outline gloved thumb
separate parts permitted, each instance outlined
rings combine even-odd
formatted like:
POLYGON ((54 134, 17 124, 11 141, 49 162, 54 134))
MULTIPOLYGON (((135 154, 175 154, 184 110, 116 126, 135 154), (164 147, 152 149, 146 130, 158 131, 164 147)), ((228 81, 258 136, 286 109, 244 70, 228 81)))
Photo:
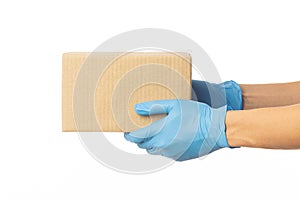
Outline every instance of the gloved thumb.
POLYGON ((168 114, 171 110, 175 102, 179 100, 156 100, 154 101, 144 102, 136 104, 135 106, 135 110, 137 114, 141 115, 145 115, 164 114, 168 114))

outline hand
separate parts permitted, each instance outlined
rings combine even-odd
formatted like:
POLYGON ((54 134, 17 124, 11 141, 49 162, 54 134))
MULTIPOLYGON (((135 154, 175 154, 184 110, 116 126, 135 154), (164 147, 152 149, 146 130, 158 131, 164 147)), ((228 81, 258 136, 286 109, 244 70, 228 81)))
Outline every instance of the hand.
POLYGON ((225 133, 225 126, 226 106, 216 109, 214 109, 203 103, 187 100, 159 100, 157 101, 146 102, 135 105, 135 110, 139 115, 168 114, 167 116, 155 122, 148 126, 124 135, 127 140, 136 143, 141 148, 146 149, 149 154, 160 155, 180 161, 188 160, 206 155, 214 151, 224 147, 229 147, 225 133))
POLYGON ((219 84, 211 83, 204 81, 194 80, 192 81, 193 95, 193 100, 207 104, 213 108, 218 108, 227 105, 227 110, 242 110, 242 91, 240 87, 236 82, 232 81, 228 81, 219 84))

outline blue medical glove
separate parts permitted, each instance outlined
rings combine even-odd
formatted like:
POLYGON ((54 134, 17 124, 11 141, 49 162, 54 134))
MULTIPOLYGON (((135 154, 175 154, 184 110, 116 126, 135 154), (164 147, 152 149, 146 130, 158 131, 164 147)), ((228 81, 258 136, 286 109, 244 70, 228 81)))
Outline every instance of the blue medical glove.
POLYGON ((229 147, 225 133, 225 119, 227 107, 225 106, 216 109, 212 108, 206 104, 188 100, 159 100, 157 101, 145 102, 135 105, 135 111, 140 115, 167 114, 167 116, 155 122, 148 126, 129 133, 125 133, 124 135, 127 140, 136 143, 141 148, 146 149, 149 154, 160 155, 171 158, 178 161, 183 161, 203 156, 224 147, 229 147))
POLYGON ((193 93, 193 97, 192 99, 199 102, 205 103, 214 108, 218 108, 227 105, 227 109, 230 110, 242 110, 242 92, 240 87, 236 82, 232 81, 228 81, 219 84, 211 83, 204 81, 193 80, 192 83, 193 93))

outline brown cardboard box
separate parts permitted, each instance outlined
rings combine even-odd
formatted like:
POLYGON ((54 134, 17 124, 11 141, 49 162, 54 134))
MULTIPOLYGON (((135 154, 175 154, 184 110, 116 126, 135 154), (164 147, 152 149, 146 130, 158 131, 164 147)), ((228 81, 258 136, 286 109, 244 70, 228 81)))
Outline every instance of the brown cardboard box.
POLYGON ((66 132, 70 131, 89 132, 128 132, 147 125, 164 116, 160 115, 150 117, 137 115, 134 110, 134 104, 146 101, 162 99, 191 99, 191 59, 189 54, 183 53, 155 52, 138 52, 116 53, 67 53, 63 54, 62 66, 62 130, 66 132))

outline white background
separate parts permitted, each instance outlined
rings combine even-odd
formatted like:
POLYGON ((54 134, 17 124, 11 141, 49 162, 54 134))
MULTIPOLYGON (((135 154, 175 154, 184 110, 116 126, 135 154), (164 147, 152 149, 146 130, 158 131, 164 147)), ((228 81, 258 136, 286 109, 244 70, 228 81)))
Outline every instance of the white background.
MULTIPOLYGON (((232 79, 239 83, 261 83, 294 81, 299 80, 300 54, 300 4, 296 1, 213 1, 141 1, 67 1, 51 1, 45 2, 28 0, 26 1, 1 1, 0 6, 0 89, 1 93, 0 186, 0 199, 98 199, 102 198, 137 199, 172 199, 176 198, 195 199, 230 199, 234 198, 257 199, 299 199, 300 161, 300 151, 279 151, 241 148, 232 150, 226 149, 215 152, 203 160, 195 160, 178 163, 160 172, 146 175, 131 175, 118 173, 103 166, 94 160, 85 150, 81 144, 76 133, 61 133, 61 53, 69 51, 91 51, 108 38, 125 31, 146 27, 170 29, 186 35, 203 47, 213 60, 223 80, 232 79)), ((117 133, 109 138, 122 148, 131 151, 140 151, 134 145, 125 141, 122 134, 117 133)))

